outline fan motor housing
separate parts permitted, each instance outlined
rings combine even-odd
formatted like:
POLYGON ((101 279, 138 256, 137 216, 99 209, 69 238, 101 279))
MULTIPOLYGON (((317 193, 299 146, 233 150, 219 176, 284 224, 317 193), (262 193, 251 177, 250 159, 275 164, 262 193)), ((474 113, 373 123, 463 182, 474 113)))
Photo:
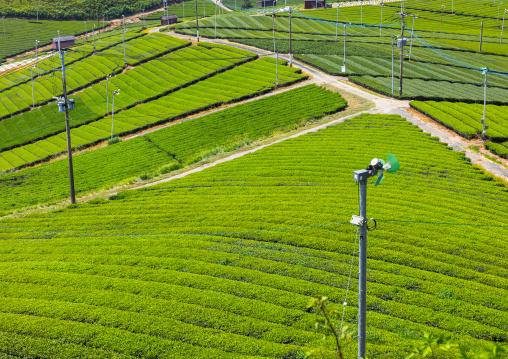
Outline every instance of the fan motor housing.
POLYGON ((358 171, 354 171, 354 180, 358 182, 367 180, 368 178, 372 176, 372 174, 370 171, 366 170, 356 170, 358 171))

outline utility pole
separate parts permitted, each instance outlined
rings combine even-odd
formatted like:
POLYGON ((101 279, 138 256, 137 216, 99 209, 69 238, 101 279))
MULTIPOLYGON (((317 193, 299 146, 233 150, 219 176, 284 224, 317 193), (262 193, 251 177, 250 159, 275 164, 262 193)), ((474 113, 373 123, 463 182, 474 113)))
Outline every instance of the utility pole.
POLYGON ((65 70, 65 66, 64 53, 61 49, 60 44, 60 31, 58 31, 58 45, 59 55, 61 60, 62 72, 63 98, 64 103, 63 104, 65 111, 66 131, 69 169, 70 187, 71 203, 75 205, 75 200, 74 177, 73 172, 72 151, 72 147, 70 134, 69 113, 69 103, 67 97, 66 81, 65 70))
POLYGON ((36 64, 38 77, 40 75, 39 71, 38 62, 38 43, 41 41, 35 40, 36 54, 36 64))
POLYGON ((274 48, 274 52, 276 52, 275 34, 275 16, 274 11, 273 9, 272 20, 272 26, 273 38, 274 48))
POLYGON ((412 50, 412 46, 413 36, 414 28, 415 18, 418 18, 418 15, 409 15, 413 17, 413 21, 411 33, 410 48, 409 57, 409 61, 411 60, 412 50))
POLYGON ((396 36, 391 36, 392 44, 392 75, 391 88, 391 92, 393 98, 394 88, 394 39, 398 37, 396 36))
POLYGON ((87 25, 86 21, 84 21, 85 27, 85 33, 86 33, 85 37, 85 41, 87 41, 87 25))
POLYGON ((3 24, 3 28, 4 36, 6 32, 5 29, 5 16, 2 16, 3 24))
POLYGON ((344 24, 344 43, 343 60, 342 73, 346 73, 346 50, 347 32, 347 24, 344 24))
POLYGON ((214 4, 216 4, 215 9, 215 18, 214 16, 215 21, 214 32, 214 37, 216 40, 217 36, 216 38, 216 33, 217 17, 217 2, 214 4))
POLYGON ((445 5, 442 5, 441 10, 441 14, 440 29, 440 34, 442 31, 442 24, 443 10, 445 7, 445 5))
POLYGON ((113 135, 114 117, 115 99, 115 95, 119 95, 119 89, 118 89, 113 92, 113 99, 112 116, 112 124, 111 135, 111 139, 113 139, 113 135))
POLYGON ((197 42, 199 42, 199 26, 198 13, 198 9, 197 0, 195 0, 195 6, 196 18, 197 34, 197 42))
POLYGON ((39 22, 39 18, 38 13, 39 6, 37 6, 37 24, 39 22))
POLYGON ((363 1, 361 1, 361 25, 363 25, 363 1))
POLYGON ((145 13, 145 9, 143 9, 143 20, 144 24, 143 27, 146 28, 146 22, 145 13))
POLYGON ((93 34, 93 49, 94 53, 96 53, 95 38, 95 34, 94 30, 95 28, 95 24, 93 24, 92 32, 93 34))
POLYGON ((111 75, 107 75, 106 80, 106 86, 107 102, 107 117, 109 114, 109 95, 108 86, 109 80, 111 77, 111 75))
POLYGON ((125 37, 125 28, 123 31, 123 43, 124 57, 124 61, 125 67, 127 66, 126 55, 125 37))
POLYGON ((338 38, 338 24, 339 10, 340 4, 339 2, 337 7, 336 22, 336 33, 335 42, 337 42, 338 38))
POLYGON ((275 88, 279 87, 278 86, 278 51, 276 54, 276 73, 275 88))
POLYGON ((483 21, 481 21, 481 29, 480 40, 479 51, 481 54, 482 49, 482 45, 483 31, 483 21))
POLYGON ((502 6, 502 2, 500 2, 498 8, 498 13, 497 22, 496 26, 498 27, 499 20, 500 8, 501 4, 502 6))
POLYGON ((35 107, 34 95, 34 91, 33 76, 33 72, 34 66, 32 66, 31 69, 31 78, 32 92, 33 106, 31 107, 35 107))
POLYGON ((504 26, 505 16, 506 12, 508 9, 504 9, 503 16, 502 26, 501 33, 500 44, 502 44, 503 40, 503 34, 504 26))
POLYGON ((486 67, 484 68, 482 68, 482 69, 484 76, 484 100, 483 113, 483 117, 481 121, 483 126, 482 135, 482 139, 485 140, 486 132, 487 128, 488 130, 488 125, 486 125, 486 104, 487 84, 487 80, 488 68, 486 67))
POLYGON ((292 26, 292 10, 290 7, 289 12, 289 49, 290 67, 292 67, 292 30, 291 32, 292 26))
POLYGON ((400 50, 401 48, 400 57, 400 67, 399 88, 399 96, 402 96, 403 82, 403 71, 404 51, 404 29, 405 17, 410 15, 404 14, 406 13, 401 13, 400 15, 402 20, 401 25, 400 50))
MULTIPOLYGON (((184 20, 185 16, 185 8, 184 3, 185 5, 185 0, 182 0, 183 10, 182 20, 184 20)), ((168 10, 169 12, 169 9, 168 10)))
POLYGON ((383 9, 385 5, 381 2, 381 15, 380 30, 380 38, 382 35, 381 36, 382 31, 383 15, 383 9))
POLYGON ((103 15, 103 33, 105 29, 105 12, 103 15))

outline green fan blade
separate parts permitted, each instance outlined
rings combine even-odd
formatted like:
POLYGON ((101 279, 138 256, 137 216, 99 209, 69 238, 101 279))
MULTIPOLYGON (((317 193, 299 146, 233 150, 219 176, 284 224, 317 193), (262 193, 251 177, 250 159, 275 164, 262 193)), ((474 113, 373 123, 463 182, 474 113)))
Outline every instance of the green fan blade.
POLYGON ((391 168, 387 170, 387 172, 392 173, 396 172, 399 170, 400 166, 399 162, 395 155, 388 153, 387 160, 390 163, 391 167, 391 168))
POLYGON ((375 183, 375 186, 377 186, 382 183, 385 177, 383 173, 380 173, 380 174, 377 179, 375 183))

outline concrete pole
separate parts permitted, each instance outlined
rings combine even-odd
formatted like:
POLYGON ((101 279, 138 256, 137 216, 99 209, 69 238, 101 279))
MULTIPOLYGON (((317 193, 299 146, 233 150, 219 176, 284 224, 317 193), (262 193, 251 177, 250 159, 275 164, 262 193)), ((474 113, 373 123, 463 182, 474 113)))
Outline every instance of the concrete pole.
POLYGON ((4 36, 6 32, 5 29, 5 18, 6 17, 2 16, 3 24, 3 28, 4 36))
POLYGON ((481 21, 481 28, 480 41, 479 52, 483 51, 482 50, 482 46, 483 30, 483 21, 481 21))
POLYGON ((500 8, 501 4, 502 6, 502 2, 500 2, 498 8, 498 14, 496 26, 498 27, 499 20, 500 8))
POLYGON ((216 33, 217 17, 217 3, 216 1, 215 14, 215 18, 214 16, 215 21, 215 25, 214 36, 215 40, 217 37, 216 38, 216 33))
POLYGON ((345 24, 344 27, 344 43, 343 60, 343 66, 345 69, 346 63, 346 50, 347 32, 347 24, 345 24))
POLYGON ((292 10, 290 7, 289 16, 289 54, 290 62, 289 64, 291 68, 292 66, 292 10))
MULTIPOLYGON (((367 256, 367 222, 365 219, 364 222, 359 228, 360 239, 359 252, 359 279, 358 326, 358 358, 365 358, 366 352, 366 286, 367 256)), ((367 180, 363 180, 359 182, 360 187, 359 210, 360 217, 367 218, 366 212, 367 202, 367 180)))
POLYGON ((400 62, 400 66, 399 87, 399 96, 402 96, 403 82, 403 64, 404 58, 403 60, 404 52, 403 54, 404 48, 404 24, 405 16, 406 16, 403 12, 401 15, 402 20, 401 25, 401 43, 400 62))
POLYGON ((276 54, 276 75, 275 88, 279 87, 278 86, 278 51, 276 54))
POLYGON ((107 117, 109 114, 109 95, 108 86, 109 80, 111 76, 109 74, 106 78, 106 86, 107 102, 107 117))
POLYGON ((440 29, 440 34, 442 31, 442 22, 443 10, 445 6, 446 5, 442 5, 441 10, 441 14, 440 29))
POLYGON ((383 15, 383 9, 385 5, 382 2, 381 5, 381 16, 380 31, 380 38, 382 35, 381 36, 382 31, 383 15))
POLYGON ((93 40, 93 45, 94 53, 96 52, 95 39, 95 31, 94 33, 95 28, 95 24, 94 23, 92 28, 93 40))
POLYGON ((113 139, 114 125, 114 116, 115 100, 115 96, 116 90, 114 94, 113 92, 113 96, 112 113, 112 124, 111 135, 111 139, 113 139))
POLYGON ((39 6, 37 6, 37 24, 39 21, 38 10, 39 6))
POLYGON ((85 41, 87 41, 87 25, 86 21, 84 21, 85 27, 85 33, 86 33, 85 37, 85 41))
POLYGON ((145 9, 143 9, 143 16, 144 28, 146 28, 146 22, 145 13, 145 9))
POLYGON ((392 43, 392 75, 391 88, 391 92, 393 98, 394 88, 394 40, 396 37, 397 36, 393 36, 391 37, 392 43))
POLYGON ((412 50, 412 44, 414 28, 415 18, 419 17, 417 16, 419 15, 413 15, 413 21, 411 35, 410 50, 409 57, 409 61, 411 60, 412 50))
POLYGON ((485 140, 486 130, 487 130, 486 121, 486 104, 487 84, 487 80, 488 68, 484 67, 486 68, 481 69, 483 70, 484 78, 484 97, 483 116, 482 123, 483 127, 482 134, 482 139, 485 140))
POLYGON ((63 97, 64 96, 65 119, 66 123, 67 149, 68 153, 69 173, 70 185, 70 189, 71 203, 75 204, 76 200, 75 200, 74 177, 73 172, 72 147, 70 133, 69 115, 66 84, 64 54, 61 50, 60 45, 60 34, 58 30, 58 43, 59 53, 61 61, 62 71, 63 97))
POLYGON ((274 48, 274 52, 276 52, 276 48, 275 35, 275 29, 274 22, 275 16, 273 11, 272 18, 272 26, 273 38, 274 48))
POLYGON ((507 9, 504 9, 503 18, 502 25, 501 36, 500 40, 500 44, 502 44, 503 38, 503 34, 504 26, 505 16, 507 9))
POLYGON ((197 0, 195 0, 195 6, 196 18, 197 34, 197 42, 199 42, 199 28, 198 11, 197 0))
POLYGON ((36 64, 38 76, 40 75, 39 71, 38 62, 38 43, 41 41, 35 40, 36 52, 36 64))
POLYGON ((33 107, 35 107, 34 96, 34 91, 33 76, 33 68, 34 68, 32 65, 31 70, 31 79, 32 91, 33 107))
POLYGON ((338 22, 339 10, 340 4, 339 2, 337 7, 336 22, 336 33, 335 42, 339 41, 338 40, 338 22))

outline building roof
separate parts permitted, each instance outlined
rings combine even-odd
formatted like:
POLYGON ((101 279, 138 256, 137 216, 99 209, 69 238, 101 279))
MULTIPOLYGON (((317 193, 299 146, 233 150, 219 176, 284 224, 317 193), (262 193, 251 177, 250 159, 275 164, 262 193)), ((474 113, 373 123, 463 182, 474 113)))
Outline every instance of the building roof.
POLYGON ((168 14, 170 15, 165 15, 161 16, 161 20, 165 20, 178 18, 179 17, 175 14, 168 14))
MULTIPOLYGON (((71 35, 67 36, 60 36, 60 40, 61 42, 70 41, 75 41, 75 36, 71 35)), ((58 42, 59 37, 54 37, 56 38, 52 38, 53 43, 54 42, 58 42)))

